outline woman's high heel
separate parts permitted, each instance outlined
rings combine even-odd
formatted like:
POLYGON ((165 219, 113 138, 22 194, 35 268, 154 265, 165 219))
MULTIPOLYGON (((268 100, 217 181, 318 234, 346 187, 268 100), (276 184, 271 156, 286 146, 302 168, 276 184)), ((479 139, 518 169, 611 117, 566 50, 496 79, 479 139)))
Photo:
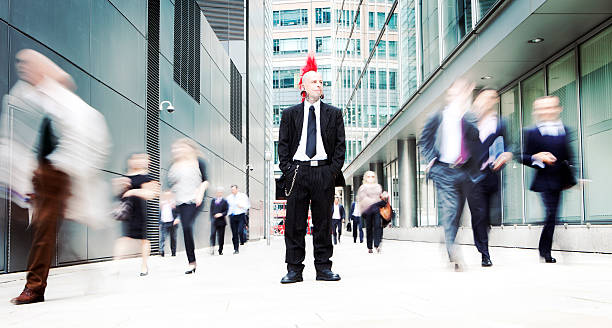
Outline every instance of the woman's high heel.
POLYGON ((185 274, 191 274, 195 273, 196 269, 196 267, 193 267, 192 269, 185 271, 185 274))

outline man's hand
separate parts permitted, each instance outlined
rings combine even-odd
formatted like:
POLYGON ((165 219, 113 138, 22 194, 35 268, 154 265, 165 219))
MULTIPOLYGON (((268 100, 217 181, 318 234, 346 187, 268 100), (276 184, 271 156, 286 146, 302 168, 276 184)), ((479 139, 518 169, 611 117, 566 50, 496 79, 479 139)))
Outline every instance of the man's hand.
POLYGON ((214 218, 217 218, 222 217, 222 213, 218 213, 214 215, 214 218))
POLYGON ((532 156, 533 159, 541 162, 547 165, 552 165, 556 162, 556 158, 552 153, 548 152, 540 152, 532 156))
POLYGON ((173 225, 178 225, 180 223, 180 219, 175 219, 173 223, 173 225))
POLYGON ((513 156, 511 152, 505 152, 499 155, 497 159, 493 162, 493 170, 496 171, 497 171, 503 167, 507 162, 511 160, 513 156))
POLYGON ((380 197, 382 200, 386 200, 388 199, 388 195, 387 191, 383 191, 380 197))
POLYGON ((121 194, 131 187, 131 180, 127 177, 119 177, 121 178, 116 178, 112 180, 112 187, 115 195, 117 195, 121 194))

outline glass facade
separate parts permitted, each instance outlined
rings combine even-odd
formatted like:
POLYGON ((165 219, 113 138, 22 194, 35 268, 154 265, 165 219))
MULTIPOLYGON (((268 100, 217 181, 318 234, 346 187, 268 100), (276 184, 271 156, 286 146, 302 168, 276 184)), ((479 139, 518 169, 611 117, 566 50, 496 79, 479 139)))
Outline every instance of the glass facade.
POLYGON ((308 9, 297 9, 295 10, 287 10, 273 11, 273 26, 276 27, 303 26, 308 25, 308 9))
POLYGON ((307 53, 308 51, 308 38, 290 38, 286 39, 273 39, 273 55, 287 55, 307 53))
POLYGON ((315 20, 316 24, 329 24, 331 21, 331 8, 327 7, 328 8, 316 8, 315 11, 315 20))

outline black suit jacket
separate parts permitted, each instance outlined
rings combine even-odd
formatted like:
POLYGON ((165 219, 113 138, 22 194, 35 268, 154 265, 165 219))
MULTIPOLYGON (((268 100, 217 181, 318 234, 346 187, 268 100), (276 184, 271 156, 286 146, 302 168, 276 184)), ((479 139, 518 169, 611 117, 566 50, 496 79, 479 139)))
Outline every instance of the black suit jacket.
POLYGON ((523 140, 523 152, 520 156, 520 159, 523 164, 534 168, 537 170, 533 181, 529 189, 536 192, 559 191, 568 188, 576 184, 572 163, 573 157, 568 138, 569 130, 567 126, 564 126, 565 131, 565 135, 561 136, 543 136, 537 127, 533 127, 527 128, 523 131, 524 135, 523 140), (546 165, 542 168, 533 164, 532 156, 540 152, 551 152, 557 159, 553 165, 546 165))
MULTIPOLYGON (((345 219, 345 210, 343 205, 339 204, 340 219, 343 220, 345 219)), ((333 206, 335 205, 332 205, 332 215, 333 213, 333 206)))
MULTIPOLYGON (((467 112, 462 119, 463 131, 464 139, 470 155, 470 157, 462 167, 466 171, 473 182, 477 182, 482 178, 482 174, 480 170, 480 166, 486 158, 482 149, 482 144, 479 138, 479 132, 476 123, 476 119, 471 113, 467 112)), ((439 146, 441 140, 442 134, 439 128, 442 121, 442 111, 440 110, 429 117, 425 124, 419 141, 419 145, 422 154, 428 163, 435 159, 438 161, 440 157, 439 146)))
MULTIPOLYGON (((321 101, 320 106, 320 125, 322 141, 332 170, 335 177, 335 186, 345 186, 345 180, 341 170, 343 166, 345 157, 345 132, 343 119, 341 110, 325 103, 321 101)), ((301 138, 304 118, 304 102, 290 107, 282 111, 281 121, 279 131, 278 151, 279 161, 279 166, 284 176, 293 177, 289 173, 295 167, 293 163, 293 157, 296 152, 301 138)))
POLYGON ((351 205, 349 216, 351 219, 355 218, 359 218, 359 216, 353 216, 354 210, 355 210, 356 202, 353 202, 351 205))
POLYGON ((210 216, 211 220, 218 220, 214 222, 218 222, 222 220, 224 224, 226 224, 226 220, 225 218, 227 214, 229 206, 227 201, 223 198, 220 203, 217 205, 215 199, 212 199, 210 207, 210 216), (220 212, 222 216, 218 218, 213 217, 220 212))

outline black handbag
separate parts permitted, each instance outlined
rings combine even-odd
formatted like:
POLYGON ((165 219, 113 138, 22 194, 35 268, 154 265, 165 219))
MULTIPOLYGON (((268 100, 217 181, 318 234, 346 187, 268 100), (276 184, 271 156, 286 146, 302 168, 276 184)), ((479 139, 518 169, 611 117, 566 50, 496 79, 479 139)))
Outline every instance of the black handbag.
POLYGON ((134 206, 132 202, 129 198, 125 198, 120 201, 111 212, 111 215, 114 220, 121 221, 128 221, 129 219, 132 215, 134 208, 134 206))
POLYGON ((352 227, 351 222, 348 222, 346 228, 348 232, 351 232, 352 231, 352 227))

